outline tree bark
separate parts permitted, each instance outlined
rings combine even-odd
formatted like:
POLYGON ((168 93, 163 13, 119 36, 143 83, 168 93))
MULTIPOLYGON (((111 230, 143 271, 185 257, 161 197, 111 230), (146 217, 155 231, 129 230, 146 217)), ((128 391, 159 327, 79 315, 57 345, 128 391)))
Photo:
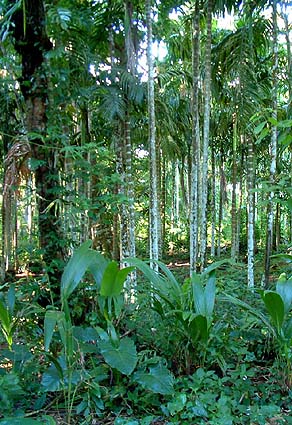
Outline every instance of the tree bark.
POLYGON ((211 53, 212 31, 212 0, 208 0, 207 7, 207 35, 205 47, 205 55, 204 66, 205 70, 204 85, 204 114, 203 137, 202 173, 202 193, 201 216, 201 240, 200 244, 201 264, 201 272, 204 268, 206 259, 207 235, 207 208, 208 186, 208 160, 209 144, 210 122, 211 96, 211 53))
MULTIPOLYGON (((155 112, 154 81, 154 69, 152 51, 152 28, 151 5, 151 0, 146 0, 146 12, 147 34, 147 53, 148 75, 148 110, 149 154, 150 180, 150 206, 149 229, 150 251, 150 260, 158 260, 159 254, 159 244, 158 240, 159 236, 159 224, 158 191, 157 167, 156 148, 156 135, 155 112)), ((152 262, 152 267, 156 268, 153 263, 152 262)))
MULTIPOLYGON (((272 116, 275 121, 277 121, 277 109, 278 101, 277 103, 278 85, 278 47, 277 36, 278 32, 277 21, 277 1, 273 0, 272 16, 273 26, 273 59, 272 82, 273 86, 272 91, 272 116)), ((274 212, 274 193, 272 189, 268 197, 267 217, 266 242, 264 264, 264 270, 263 283, 266 288, 269 284, 270 268, 270 258, 272 251, 273 234, 274 212)), ((277 154, 277 126, 272 126, 272 131, 270 147, 270 185, 273 186, 275 182, 277 154)))
POLYGON ((253 141, 251 137, 247 137, 248 146, 247 167, 247 192, 248 226, 248 262, 248 287, 253 288, 254 286, 254 225, 255 227, 254 218, 254 195, 253 191, 254 187, 254 152, 253 141))
POLYGON ((199 79, 200 45, 200 13, 199 2, 196 0, 194 15, 192 19, 192 69, 193 77, 192 100, 192 134, 191 157, 191 177, 190 188, 191 192, 190 199, 190 275, 196 272, 196 268, 198 255, 198 194, 199 170, 200 142, 199 115, 199 79))
POLYGON ((39 240, 40 246, 43 252, 43 258, 51 283, 59 283, 61 274, 60 265, 64 258, 64 241, 59 224, 59 219, 56 212, 55 203, 58 198, 59 187, 56 169, 54 149, 46 144, 45 140, 47 129, 48 85, 45 67, 45 53, 51 49, 52 45, 46 33, 44 4, 42 0, 25 0, 23 9, 15 11, 13 16, 15 49, 20 54, 22 61, 22 76, 20 80, 20 86, 26 105, 26 123, 28 138, 33 131, 34 136, 31 142, 32 157, 36 160, 35 179, 37 197, 39 240), (26 13, 23 15, 24 8, 26 13))

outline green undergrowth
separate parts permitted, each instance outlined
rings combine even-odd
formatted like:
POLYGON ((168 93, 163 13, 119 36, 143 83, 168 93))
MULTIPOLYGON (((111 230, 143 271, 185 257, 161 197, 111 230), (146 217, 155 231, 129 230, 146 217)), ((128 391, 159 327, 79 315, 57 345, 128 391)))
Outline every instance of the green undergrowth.
MULTIPOLYGON (((46 299, 50 301, 50 295, 43 276, 25 279, 2 286, 0 294, 0 424, 112 424, 116 425, 209 424, 292 424, 290 409, 292 374, 291 361, 292 321, 291 317, 292 291, 289 259, 274 259, 271 287, 264 291, 259 286, 251 291, 246 284, 246 265, 242 263, 233 264, 227 259, 209 265, 204 273, 188 277, 188 268, 184 263, 158 264, 159 273, 153 271, 145 261, 130 258, 127 269, 119 270, 118 265, 91 249, 89 241, 77 249, 65 268, 60 285, 60 299, 56 304, 39 305, 39 296, 46 290, 46 299), (134 292, 132 286, 134 270, 137 275, 137 285, 134 292)), ((257 270, 256 275, 260 278, 261 271, 257 270)))

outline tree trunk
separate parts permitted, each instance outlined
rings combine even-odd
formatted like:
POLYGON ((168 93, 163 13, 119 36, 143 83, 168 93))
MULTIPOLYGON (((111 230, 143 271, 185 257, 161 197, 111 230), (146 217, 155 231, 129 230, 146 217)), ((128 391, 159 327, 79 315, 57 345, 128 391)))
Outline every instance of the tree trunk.
POLYGON ((201 265, 201 272, 204 269, 206 257, 207 237, 207 208, 208 186, 208 159, 209 143, 210 121, 211 97, 211 53, 212 31, 212 0, 208 0, 207 7, 207 37, 205 47, 205 55, 204 66, 205 70, 204 85, 204 115, 203 138, 202 172, 202 185, 201 222, 201 239, 200 243, 201 265))
POLYGON ((196 268, 198 253, 198 190, 199 172, 200 140, 199 117, 199 80, 200 36, 200 15, 199 2, 196 0, 194 15, 192 19, 193 30, 192 39, 192 68, 193 78, 192 101, 192 129, 191 162, 191 177, 190 188, 191 192, 190 201, 190 276, 194 272, 196 272, 196 268))
POLYGON ((233 125, 233 134, 232 157, 232 190, 231 213, 232 234, 231 243, 231 257, 235 262, 236 258, 236 243, 237 237, 236 239, 237 231, 237 210, 236 199, 237 177, 237 118, 235 115, 233 125))
POLYGON ((215 241, 216 221, 216 177, 215 173, 216 173, 215 155, 215 151, 214 146, 212 146, 211 157, 211 171, 212 175, 211 184, 211 256, 215 258, 215 241))
POLYGON ((253 288, 254 286, 254 224, 254 195, 253 191, 254 187, 254 152, 253 141, 251 137, 247 137, 248 148, 247 163, 247 202, 248 224, 248 249, 248 287, 253 288))
MULTIPOLYGON (((264 270, 263 283, 266 288, 269 284, 270 268, 270 258, 272 251, 273 233, 274 211, 274 192, 271 190, 268 201, 267 216, 266 243, 264 263, 264 270)), ((273 20, 273 83, 272 96, 272 116, 275 121, 277 121, 277 105, 278 83, 278 51, 277 36, 278 32, 277 25, 277 1, 273 0, 272 20, 273 20)), ((277 153, 277 126, 273 125, 272 130, 270 149, 270 185, 273 186, 275 182, 277 153)))
MULTIPOLYGON (((154 81, 154 69, 152 51, 152 28, 151 5, 151 0, 146 0, 146 12, 147 34, 147 53, 148 75, 148 120, 149 142, 149 156, 150 178, 150 209, 149 226, 150 256, 150 260, 158 260, 159 254, 159 245, 158 241, 159 235, 159 223, 158 192, 157 166, 156 149, 156 135, 155 112, 154 81)), ((155 267, 152 262, 152 267, 157 268, 156 265, 155 267)))
POLYGON ((56 170, 55 157, 53 148, 45 143, 47 122, 48 86, 45 68, 43 66, 45 61, 44 54, 53 47, 46 33, 44 4, 42 0, 25 0, 24 7, 13 14, 15 47, 22 59, 22 75, 20 83, 22 93, 25 98, 27 119, 26 123, 28 138, 33 131, 34 137, 31 143, 32 157, 36 160, 35 178, 38 212, 38 222, 40 246, 43 252, 43 257, 51 283, 59 283, 61 275, 60 265, 63 261, 64 257, 63 239, 55 206, 55 202, 58 198, 59 185, 56 170), (40 135, 36 139, 35 134, 40 135), (25 16, 22 14, 25 9, 25 16))

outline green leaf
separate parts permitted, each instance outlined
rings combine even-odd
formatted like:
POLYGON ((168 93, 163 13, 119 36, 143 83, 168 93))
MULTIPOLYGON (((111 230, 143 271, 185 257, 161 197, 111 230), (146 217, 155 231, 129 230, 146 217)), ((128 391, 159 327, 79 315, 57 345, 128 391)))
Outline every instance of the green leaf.
POLYGON ((288 120, 282 120, 278 122, 278 127, 283 128, 288 128, 292 127, 292 120, 290 119, 286 119, 288 120))
POLYGON ((281 296, 277 293, 272 291, 260 291, 261 296, 265 304, 266 308, 270 315, 273 322, 276 327, 278 333, 279 335, 284 319, 284 303, 281 296))
POLYGON ((173 393, 173 389, 174 379, 172 375, 166 367, 160 363, 149 367, 149 372, 141 371, 137 371, 133 376, 134 381, 138 382, 142 387, 155 393, 165 394, 165 395, 173 393))
POLYGON ((136 367, 137 361, 137 354, 135 345, 133 341, 129 338, 125 338, 120 341, 119 347, 115 347, 111 341, 106 341, 104 340, 99 342, 100 351, 104 358, 107 363, 112 367, 116 369, 122 373, 126 375, 130 375, 136 367))
POLYGON ((0 420, 0 425, 44 425, 44 424, 43 420, 41 423, 41 421, 29 418, 22 418, 18 417, 20 418, 7 418, 0 420))
POLYGON ((91 241, 85 241, 79 248, 75 250, 72 256, 66 266, 63 273, 61 281, 61 288, 63 295, 68 294, 67 297, 73 291, 72 286, 76 287, 82 278, 89 264, 89 258, 88 253, 91 245, 91 241))
POLYGON ((217 261, 216 261, 211 264, 204 270, 203 275, 209 274, 210 273, 224 265, 228 264, 232 264, 234 262, 230 259, 225 259, 217 261))
POLYGON ((292 142, 292 135, 290 134, 283 133, 279 136, 278 140, 279 144, 285 146, 289 146, 292 142))
POLYGON ((261 132, 266 125, 266 121, 265 121, 263 122, 262 122, 255 127, 254 129, 254 133, 257 135, 261 132))
POLYGON ((283 301, 285 314, 287 314, 289 311, 291 307, 292 301, 292 279, 290 278, 289 280, 285 280, 283 281, 279 279, 276 285, 276 291, 281 297, 283 301))
POLYGON ((100 295, 106 297, 112 297, 120 295, 124 285, 127 276, 133 269, 133 267, 127 267, 120 270, 116 261, 111 261, 107 266, 104 272, 103 277, 101 283, 100 291, 100 295))
POLYGON ((207 281, 205 288, 203 286, 203 276, 201 275, 193 274, 191 279, 193 294, 195 312, 200 315, 204 316, 208 318, 211 318, 214 308, 216 287, 215 286, 215 273, 213 269, 207 281))
POLYGON ((41 383, 45 390, 46 391, 59 391, 62 387, 64 383, 64 375, 66 371, 66 364, 65 360, 62 356, 57 359, 54 356, 48 355, 47 356, 52 362, 50 366, 43 375, 41 383))
POLYGON ((57 316, 58 312, 53 310, 47 310, 45 315, 44 322, 44 347, 45 351, 49 351, 49 349, 52 338, 55 328, 57 321, 57 316))
POLYGON ((92 263, 89 264, 88 269, 91 273, 92 274, 97 285, 98 290, 100 290, 101 283, 104 273, 109 261, 101 254, 97 252, 94 251, 94 257, 92 263))
POLYGON ((167 403, 167 408, 172 417, 173 416, 184 409, 185 406, 187 401, 187 395, 184 393, 180 393, 182 394, 177 394, 173 400, 167 403))
POLYGON ((277 120, 273 117, 269 117, 268 120, 273 126, 278 126, 279 124, 277 120))
POLYGON ((201 315, 197 315, 199 316, 195 316, 191 321, 190 320, 188 326, 190 331, 193 342, 198 341, 207 342, 209 337, 209 329, 208 322, 206 316, 201 315))
POLYGON ((260 135, 257 137, 256 144, 258 144, 269 134, 269 130, 268 128, 264 128, 260 135))
POLYGON ((289 341, 290 341, 290 345, 291 344, 292 336, 292 318, 290 318, 287 323, 285 323, 283 331, 284 333, 285 338, 289 341))
POLYGON ((11 318, 8 310, 2 301, 0 299, 0 317, 1 325, 5 333, 10 333, 9 332, 11 325, 11 318))
POLYGON ((57 368, 53 365, 51 365, 49 369, 43 374, 42 378, 41 383, 44 388, 44 390, 48 392, 52 392, 59 391, 62 387, 63 383, 62 378, 58 372, 57 368))
POLYGON ((205 293, 206 315, 207 317, 211 317, 213 314, 215 302, 215 295, 216 291, 215 280, 215 273, 216 272, 212 271, 208 279, 205 289, 205 293))
POLYGON ((206 316, 205 296, 202 281, 201 282, 202 278, 201 275, 200 275, 193 273, 191 280, 193 293, 193 297, 195 310, 196 313, 201 315, 206 316))
POLYGON ((84 328, 80 326, 76 326, 74 327, 73 328, 73 336, 78 340, 84 342, 94 341, 98 340, 99 336, 97 330, 91 327, 88 327, 84 328))
POLYGON ((61 291, 62 299, 67 299, 78 285, 83 277, 90 264, 92 264, 96 258, 96 252, 89 249, 91 245, 91 241, 86 241, 76 250, 73 255, 70 259, 65 268, 61 280, 61 291))
POLYGON ((7 296, 7 305, 11 316, 14 310, 15 302, 15 285, 11 285, 9 288, 7 296))

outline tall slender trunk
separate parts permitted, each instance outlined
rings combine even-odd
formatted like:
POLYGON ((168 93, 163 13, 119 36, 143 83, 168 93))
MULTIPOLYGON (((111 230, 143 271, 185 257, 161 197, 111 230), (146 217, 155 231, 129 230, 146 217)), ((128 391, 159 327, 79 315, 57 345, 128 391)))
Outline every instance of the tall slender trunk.
POLYGON ((205 55, 204 66, 205 70, 204 85, 204 114, 203 137, 202 171, 202 185, 201 222, 201 239, 200 244, 201 266, 201 272, 204 269, 206 257, 207 237, 207 208, 208 186, 208 158, 209 144, 210 122, 211 96, 211 53, 212 31, 212 0, 208 0, 207 7, 207 35, 205 47, 205 55))
POLYGON ((187 210, 188 212, 189 203, 189 199, 188 197, 189 193, 186 186, 187 186, 185 180, 185 159, 184 156, 181 160, 181 164, 179 168, 180 179, 180 183, 182 195, 183 204, 186 212, 187 210))
POLYGON ((196 268, 198 253, 198 193, 200 142, 199 115, 199 78, 200 48, 200 14, 199 1, 196 1, 194 15, 192 21, 192 32, 193 30, 192 39, 192 69, 193 77, 192 100, 192 129, 191 162, 191 177, 190 188, 191 192, 190 201, 190 276, 194 272, 196 272, 196 268))
POLYGON ((287 6, 289 5, 289 1, 287 0, 283 0, 285 1, 281 2, 282 8, 282 16, 284 23, 285 36, 287 53, 287 74, 289 97, 289 103, 291 102, 292 98, 292 60, 291 49, 290 32, 287 6))
MULTIPOLYGON (((150 212, 149 223, 150 257, 151 260, 157 260, 159 255, 159 245, 158 241, 159 235, 159 222, 158 217, 159 213, 158 204, 158 188, 157 169, 156 146, 156 133, 155 114, 154 79, 154 69, 152 51, 152 28, 151 5, 151 0, 146 0, 146 12, 147 34, 147 53, 148 75, 148 115, 149 147, 150 186, 150 212)), ((155 268, 152 262, 152 266, 155 268)))
POLYGON ((248 224, 248 271, 248 287, 254 288, 254 229, 255 225, 254 220, 254 195, 253 191, 254 187, 254 149, 252 137, 248 136, 247 139, 248 148, 247 161, 247 202, 248 224))
POLYGON ((237 212, 237 219, 236 240, 236 252, 238 257, 240 253, 240 231, 242 223, 241 224, 241 219, 242 215, 241 212, 242 208, 243 192, 243 182, 244 154, 243 150, 242 149, 241 156, 241 166, 239 180, 239 198, 237 212))
POLYGON ((237 194, 236 196, 237 182, 237 118, 235 115, 233 125, 233 133, 232 156, 232 189, 231 212, 232 235, 231 242, 231 258, 236 261, 236 245, 237 223, 237 204, 236 200, 237 194))
POLYGON ((214 146, 212 146, 211 155, 211 171, 212 175, 211 182, 211 256, 215 258, 215 241, 216 221, 216 177, 215 173, 216 173, 215 155, 215 151, 214 146))
POLYGON ((157 183, 158 215, 158 257, 161 258, 163 249, 162 230, 162 177, 161 173, 162 163, 162 156, 161 152, 160 139, 156 137, 156 156, 157 166, 156 170, 157 178, 157 183))
POLYGON ((224 203, 226 202, 226 182, 224 170, 224 164, 222 152, 220 152, 219 165, 220 184, 219 195, 220 196, 219 201, 218 222, 217 244, 217 256, 220 257, 221 253, 221 234, 222 230, 223 212, 224 203))
MULTIPOLYGON (((80 129, 81 139, 80 143, 82 148, 86 148, 86 144, 90 142, 89 116, 88 107, 84 102, 80 109, 80 129)), ((79 229, 80 227, 80 239, 81 243, 87 240, 90 236, 92 223, 85 211, 81 211, 80 214, 79 229)), ((88 182, 86 181, 85 174, 88 170, 83 170, 84 174, 79 177, 78 182, 78 189, 80 198, 87 199, 91 200, 91 194, 88 193, 88 182)), ((85 162, 87 160, 86 156, 87 156, 86 150, 81 153, 85 162)))
POLYGON ((281 238, 281 205, 278 201, 276 206, 275 223, 275 231, 274 229, 275 239, 274 243, 275 249, 276 251, 280 251, 279 250, 281 238))
POLYGON ((161 236, 162 252, 162 256, 164 256, 166 249, 165 237, 166 235, 166 161, 165 157, 162 158, 161 181, 161 209, 160 207, 161 213, 161 236))
MULTIPOLYGON (((266 241, 264 264, 264 269, 263 284, 267 287, 269 283, 270 269, 270 258, 272 251, 273 233, 274 211, 274 193, 272 189, 268 199, 267 218, 266 241)), ((273 24, 273 74, 272 81, 273 79, 272 99, 272 116, 275 121, 277 121, 277 108, 278 104, 277 100, 278 88, 278 49, 277 36, 278 32, 277 23, 277 1, 273 0, 272 18, 273 24)), ((272 129, 270 148, 270 183, 272 187, 275 184, 277 152, 277 127, 274 125, 272 129)))

